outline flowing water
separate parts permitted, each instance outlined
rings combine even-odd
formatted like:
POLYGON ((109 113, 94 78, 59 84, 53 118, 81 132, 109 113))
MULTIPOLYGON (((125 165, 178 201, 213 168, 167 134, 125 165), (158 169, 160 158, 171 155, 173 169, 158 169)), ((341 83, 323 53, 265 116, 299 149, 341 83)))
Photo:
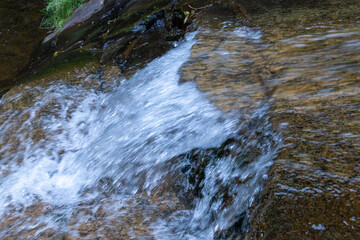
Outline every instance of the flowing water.
MULTIPOLYGON (((214 233, 226 230, 241 218, 245 229, 248 208, 260 190, 276 148, 276 141, 267 118, 268 106, 263 106, 253 113, 252 119, 241 123, 235 114, 226 114, 216 107, 198 90, 192 81, 180 85, 178 72, 181 66, 190 56, 190 50, 195 41, 193 32, 177 47, 149 64, 128 80, 117 79, 119 87, 108 94, 81 86, 68 84, 60 79, 41 86, 27 87, 21 93, 13 95, 9 93, 2 98, 1 158, 0 213, 3 219, 0 233, 2 237, 19 236, 23 238, 42 237, 49 232, 56 232, 56 236, 93 237, 92 233, 103 238, 110 230, 119 236, 144 238, 151 236, 161 239, 206 239, 214 237, 214 233), (28 102, 29 106, 15 111, 10 105, 18 99, 28 102), (252 130, 246 131, 249 122, 254 125, 252 130)), ((87 79, 97 79, 95 75, 88 75, 87 79)))
POLYGON ((14 87, 0 101, 0 239, 26 239, 227 239, 249 237, 272 239, 357 239, 360 225, 359 207, 359 100, 360 24, 356 6, 334 7, 338 2, 332 0, 330 6, 281 8, 275 8, 244 21, 210 11, 210 20, 206 18, 199 21, 199 31, 190 34, 165 55, 154 60, 126 81, 116 73, 109 83, 105 81, 98 64, 91 63, 84 67, 14 87))

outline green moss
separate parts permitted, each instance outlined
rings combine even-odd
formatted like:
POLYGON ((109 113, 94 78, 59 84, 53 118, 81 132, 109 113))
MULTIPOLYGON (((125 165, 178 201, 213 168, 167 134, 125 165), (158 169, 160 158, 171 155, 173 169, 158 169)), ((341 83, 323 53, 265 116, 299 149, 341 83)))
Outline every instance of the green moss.
POLYGON ((42 27, 54 30, 55 29, 61 29, 69 18, 70 18, 75 9, 79 7, 82 3, 86 1, 87 0, 46 0, 47 2, 47 6, 43 11, 45 15, 45 17, 42 23, 42 27))
POLYGON ((54 73, 63 71, 66 72, 70 71, 75 68, 80 68, 91 62, 98 62, 100 57, 93 52, 86 50, 80 50, 78 49, 76 50, 55 56, 51 59, 45 64, 38 69, 37 73, 30 77, 24 82, 28 82, 33 81, 37 79, 43 78, 54 73))

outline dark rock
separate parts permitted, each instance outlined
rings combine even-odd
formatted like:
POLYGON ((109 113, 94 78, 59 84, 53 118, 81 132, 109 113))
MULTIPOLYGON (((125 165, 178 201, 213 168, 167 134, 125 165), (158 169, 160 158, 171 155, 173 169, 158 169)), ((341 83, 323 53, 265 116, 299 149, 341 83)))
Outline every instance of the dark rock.
POLYGON ((86 3, 80 7, 76 10, 74 12, 72 16, 66 23, 62 29, 61 28, 60 34, 64 34, 65 32, 70 31, 75 28, 76 28, 90 19, 104 7, 104 4, 105 0, 90 0, 90 1, 86 3))
POLYGON ((30 71, 34 73, 38 72, 59 61, 60 58, 72 62, 70 56, 79 55, 74 59, 79 59, 84 53, 88 54, 89 50, 95 55, 100 57, 99 61, 103 64, 110 62, 118 64, 123 72, 126 76, 131 76, 135 69, 142 66, 148 62, 162 54, 173 46, 173 42, 179 40, 186 32, 192 21, 191 17, 186 17, 180 3, 175 5, 172 1, 166 0, 150 1, 146 0, 142 1, 134 0, 93 0, 88 2, 75 11, 70 19, 65 25, 63 29, 46 37, 41 46, 36 53, 35 57, 36 61, 32 62, 30 71))
POLYGON ((40 10, 44 7, 42 0, 28 0, 20 1, 2 0, 0 3, 0 81, 0 96, 3 91, 16 82, 15 76, 30 62, 32 54, 47 32, 39 28, 42 16, 40 10))

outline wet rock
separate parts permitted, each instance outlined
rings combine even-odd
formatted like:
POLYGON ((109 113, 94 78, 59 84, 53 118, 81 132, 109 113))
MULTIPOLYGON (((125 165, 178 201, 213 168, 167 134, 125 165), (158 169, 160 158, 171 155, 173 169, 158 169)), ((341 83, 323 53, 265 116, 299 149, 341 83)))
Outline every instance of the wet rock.
MULTIPOLYGON (((104 7, 104 4, 105 0, 90 0, 74 11, 73 15, 72 16, 66 23, 62 29, 61 28, 60 34, 64 34, 68 31, 72 31, 76 28, 88 21, 104 7)), ((110 2, 112 1, 108 1, 106 2, 110 2)))
MULTIPOLYGON (((280 151, 269 174, 270 179, 261 198, 254 202, 252 207, 250 231, 246 239, 351 239, 358 238, 359 226, 357 221, 348 221, 355 212, 359 212, 357 184, 359 130, 355 125, 358 114, 358 99, 357 74, 359 58, 356 50, 348 46, 348 41, 359 42, 357 35, 359 28, 358 21, 348 9, 358 10, 360 6, 352 1, 317 3, 285 1, 281 7, 271 6, 270 1, 253 1, 247 4, 239 0, 241 12, 229 11, 230 21, 240 21, 241 28, 236 22, 228 25, 218 23, 210 17, 213 13, 222 23, 225 17, 208 7, 205 11, 209 14, 199 18, 200 30, 189 61, 182 69, 181 82, 194 81, 207 96, 222 109, 229 112, 237 110, 246 115, 265 103, 269 103, 273 112, 271 116, 274 125, 283 135, 285 145, 280 151), (335 70, 339 65, 344 71, 335 70), (259 29, 260 35, 255 34, 259 29)), ((220 238, 229 239, 229 235, 218 233, 220 238)))
POLYGON ((356 239, 360 237, 359 222, 350 220, 360 209, 358 192, 359 180, 356 170, 358 166, 359 136, 360 129, 353 123, 360 117, 358 109, 359 103, 358 98, 359 92, 357 87, 358 77, 354 71, 358 71, 353 62, 359 63, 358 51, 348 47, 347 40, 359 42, 359 38, 347 33, 359 32, 359 26, 354 19, 348 17, 352 15, 347 9, 359 9, 359 5, 345 0, 340 6, 336 3, 320 6, 310 6, 306 8, 294 8, 284 16, 282 7, 273 11, 270 16, 256 16, 257 20, 266 30, 268 26, 276 26, 275 32, 269 36, 269 40, 278 42, 271 56, 271 71, 276 80, 268 82, 270 88, 275 87, 272 97, 272 121, 284 138, 284 146, 280 151, 269 174, 270 179, 258 206, 253 209, 252 223, 247 239, 356 239), (334 70, 340 64, 343 71, 334 70), (345 61, 350 64, 342 65, 345 61))
MULTIPOLYGON (((44 41, 42 45, 37 51, 35 56, 37 60, 32 62, 30 71, 32 75, 44 71, 48 68, 63 62, 74 63, 81 59, 87 58, 90 53, 104 65, 111 62, 116 63, 120 66, 122 72, 128 77, 132 75, 136 69, 142 66, 167 51, 173 46, 173 42, 179 40, 186 32, 188 27, 192 22, 192 18, 188 16, 185 22, 185 13, 181 10, 181 6, 165 0, 157 1, 124 1, 116 0, 106 1, 94 0, 88 2, 75 11, 73 15, 60 32, 50 34, 44 41)), ((28 75, 23 75, 24 79, 28 75)))
POLYGON ((53 33, 49 34, 43 41, 43 45, 47 45, 51 42, 57 41, 57 43, 71 45, 72 43, 65 42, 75 37, 70 35, 77 35, 75 41, 79 39, 85 37, 81 34, 86 34, 87 31, 84 27, 88 28, 96 23, 93 21, 98 21, 103 17, 99 15, 103 15, 106 10, 108 10, 113 7, 113 4, 115 4, 116 0, 104 1, 106 0, 90 0, 82 5, 82 6, 75 10, 71 17, 66 23, 62 29, 58 29, 53 33))
POLYGON ((16 81, 15 77, 30 62, 33 53, 38 45, 47 32, 40 28, 40 24, 42 16, 40 11, 43 7, 43 3, 39 0, 17 1, 4 0, 0 2, 0 49, 0 96, 9 86, 13 85, 16 81))
MULTIPOLYGON (((50 60, 44 71, 37 70, 38 74, 34 81, 11 90, 9 99, 1 106, 2 117, 0 123, 7 121, 11 115, 16 127, 4 130, 3 141, 12 144, 7 148, 1 148, 0 156, 6 156, 18 152, 24 152, 25 148, 15 133, 26 136, 34 144, 50 144, 53 140, 41 123, 53 118, 69 118, 73 109, 81 103, 82 96, 64 93, 67 98, 77 97, 62 115, 58 114, 62 106, 61 96, 57 96, 45 106, 41 106, 33 117, 39 120, 39 124, 27 125, 26 121, 32 116, 27 109, 41 99, 41 86, 54 84, 66 76, 66 83, 73 86, 77 93, 82 89, 88 89, 82 95, 90 94, 94 91, 112 91, 123 77, 128 77, 144 64, 172 47, 172 42, 182 37, 189 27, 184 10, 197 19, 201 28, 189 62, 182 69, 181 82, 196 81, 198 85, 216 105, 227 112, 241 113, 244 122, 264 105, 269 105, 272 125, 283 135, 284 145, 280 150, 269 173, 270 178, 261 198, 255 197, 249 213, 248 206, 238 205, 239 212, 232 227, 215 233, 217 239, 227 239, 242 237, 249 239, 359 239, 359 223, 357 214, 359 210, 359 128, 358 47, 359 27, 354 17, 359 5, 349 0, 342 8, 337 1, 318 4, 313 3, 307 8, 295 1, 224 1, 217 3, 210 1, 195 1, 181 5, 172 5, 167 1, 119 1, 122 7, 102 12, 107 2, 93 1, 94 16, 101 16, 102 21, 89 25, 86 19, 75 21, 74 26, 85 30, 68 42, 64 40, 50 46, 51 51, 43 59, 50 60), (38 86, 37 90, 29 91, 26 86, 38 86), (285 4, 284 8, 277 9, 274 3, 285 4), (18 92, 27 92, 21 98, 17 98, 18 92)), ((150 225, 159 218, 167 219, 178 209, 186 210, 193 206, 195 198, 201 198, 206 168, 223 158, 235 157, 238 169, 245 168, 258 159, 263 149, 272 145, 272 139, 267 133, 268 128, 259 128, 264 118, 246 124, 239 134, 228 140, 218 149, 196 149, 172 160, 184 160, 184 167, 168 175, 165 183, 150 194, 142 193, 140 188, 137 197, 129 200, 129 205, 121 206, 122 200, 114 197, 121 188, 115 185, 110 178, 101 178, 95 190, 103 192, 102 197, 91 202, 80 202, 69 215, 57 216, 68 233, 60 233, 51 228, 17 229, 25 219, 35 223, 38 216, 47 217, 52 213, 43 202, 28 209, 19 209, 27 216, 13 217, 11 213, 0 222, 0 230, 25 239, 39 231, 39 238, 80 238, 87 239, 120 237, 126 239, 136 238, 151 239, 150 225), (181 183, 187 180, 191 188, 185 191, 181 183)), ((248 184, 255 177, 251 175, 243 179, 235 178, 222 185, 212 202, 220 201, 224 210, 233 203, 230 186, 236 187, 248 184)), ((1 162, 5 165, 21 164, 22 156, 13 156, 10 162, 1 162)), ((51 157, 59 161, 65 150, 58 150, 59 154, 51 157)), ((2 177, 8 176, 12 170, 0 172, 2 177)), ((92 189, 87 189, 84 194, 91 194, 92 189)))

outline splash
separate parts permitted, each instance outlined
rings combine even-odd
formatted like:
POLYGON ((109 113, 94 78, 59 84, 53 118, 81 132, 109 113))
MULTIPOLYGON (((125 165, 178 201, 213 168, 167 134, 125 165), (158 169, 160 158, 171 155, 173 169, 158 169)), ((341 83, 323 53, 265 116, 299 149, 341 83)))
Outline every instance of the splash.
MULTIPOLYGON (((30 88, 16 95, 7 94, 1 101, 2 115, 7 117, 0 127, 2 144, 1 152, 0 213, 4 218, 18 217, 10 230, 16 233, 36 229, 35 237, 49 229, 60 232, 66 232, 78 237, 81 223, 90 221, 92 214, 98 216, 98 209, 107 209, 102 219, 104 227, 113 224, 114 219, 119 223, 124 216, 131 216, 131 210, 142 206, 141 228, 146 228, 146 234, 155 236, 160 239, 168 239, 172 231, 176 231, 172 238, 213 238, 215 233, 227 229, 239 220, 239 216, 246 212, 260 188, 274 152, 271 143, 257 143, 256 137, 250 141, 256 131, 251 131, 238 137, 239 128, 237 119, 220 111, 190 82, 179 84, 178 70, 189 57, 191 48, 195 42, 193 32, 182 44, 150 63, 128 80, 122 80, 118 88, 109 93, 101 93, 78 86, 70 86, 60 82, 40 87, 30 88), (218 149, 231 148, 232 155, 212 155, 211 161, 205 164, 200 177, 196 175, 196 165, 194 149, 218 149), (16 99, 26 98, 27 94, 35 94, 34 100, 21 111, 14 111, 6 106, 16 99), (247 165, 237 157, 252 148, 259 147, 259 152, 247 165), (172 210, 164 217, 153 217, 154 213, 158 212, 162 203, 172 210), (42 210, 34 219, 27 215, 28 210, 40 205, 42 210), (81 210, 88 207, 93 209, 89 215, 81 217, 81 210), (225 141, 234 137, 236 142, 222 146, 225 141), (234 199, 225 203, 224 194, 234 199), (187 195, 190 200, 186 203, 182 194, 187 195), (192 182, 189 178, 196 178, 199 184, 192 182), (23 220, 33 219, 27 225, 23 220), (197 195, 193 194, 196 187, 197 195), (190 167, 192 171, 185 171, 190 167)), ((253 118, 262 123, 256 130, 264 130, 264 135, 271 135, 270 126, 266 119, 266 109, 260 109, 253 118)), ((130 237, 139 237, 134 230, 137 226, 130 226, 127 231, 130 237)), ((7 237, 9 229, 1 229, 0 236, 7 237)))

